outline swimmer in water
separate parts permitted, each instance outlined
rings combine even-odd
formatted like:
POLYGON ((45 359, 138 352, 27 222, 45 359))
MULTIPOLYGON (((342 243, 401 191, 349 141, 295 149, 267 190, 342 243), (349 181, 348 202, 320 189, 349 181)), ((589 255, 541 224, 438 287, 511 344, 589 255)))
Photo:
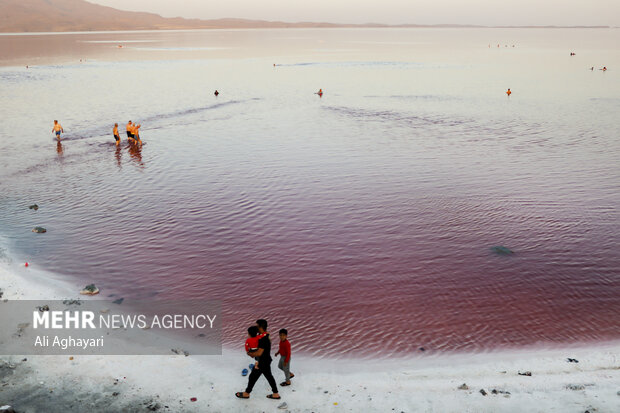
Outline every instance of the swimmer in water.
POLYGON ((510 96, 512 92, 511 91, 509 87, 506 93, 508 97, 509 96, 510 96))
POLYGON ((120 144, 120 138, 118 130, 118 123, 115 123, 113 130, 113 134, 116 142, 116 146, 119 146, 120 144))
POLYGON ((214 95, 217 97, 219 94, 218 90, 215 90, 214 95))
POLYGON ((321 98, 323 94, 322 87, 316 94, 320 96, 321 98))
POLYGON ((56 134, 56 137, 59 142, 61 140, 60 135, 61 137, 61 133, 64 133, 64 130, 61 125, 57 120, 54 120, 54 125, 52 131, 52 132, 56 134))

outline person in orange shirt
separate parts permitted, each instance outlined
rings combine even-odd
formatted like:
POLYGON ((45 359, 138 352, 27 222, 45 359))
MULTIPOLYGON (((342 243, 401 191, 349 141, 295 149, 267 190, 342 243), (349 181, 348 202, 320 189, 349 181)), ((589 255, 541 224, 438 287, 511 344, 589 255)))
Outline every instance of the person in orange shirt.
POLYGON ((59 142, 60 140, 61 132, 64 133, 64 130, 60 123, 56 120, 54 120, 54 125, 52 131, 52 132, 56 134, 56 137, 59 142))
POLYGON ((118 123, 115 123, 113 130, 113 134, 116 142, 116 146, 119 146, 120 144, 120 138, 118 130, 118 123))
POLYGON ((512 92, 511 92, 510 88, 509 88, 506 93, 509 97, 510 96, 512 92))

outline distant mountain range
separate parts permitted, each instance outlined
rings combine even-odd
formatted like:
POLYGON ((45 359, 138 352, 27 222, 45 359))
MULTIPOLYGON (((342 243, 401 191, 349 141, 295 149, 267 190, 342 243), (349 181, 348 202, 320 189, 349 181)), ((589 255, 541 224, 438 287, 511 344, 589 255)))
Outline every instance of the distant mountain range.
MULTIPOLYGON (((207 20, 176 18, 166 18, 153 13, 123 11, 109 7, 98 5, 82 0, 0 0, 0 32, 50 32, 83 31, 146 30, 177 29, 253 28, 334 28, 357 27, 484 27, 467 25, 435 25, 431 26, 417 25, 400 25, 394 26, 382 24, 346 24, 305 22, 293 23, 228 18, 224 19, 207 20)), ((602 28, 608 26, 593 26, 602 28)))

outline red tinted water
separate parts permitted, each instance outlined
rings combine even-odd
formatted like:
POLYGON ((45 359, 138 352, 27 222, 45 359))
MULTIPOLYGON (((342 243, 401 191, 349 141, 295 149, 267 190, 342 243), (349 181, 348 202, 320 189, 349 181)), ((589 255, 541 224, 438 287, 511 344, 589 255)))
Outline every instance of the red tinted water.
POLYGON ((618 143, 617 100, 598 101, 588 97, 609 92, 609 84, 588 83, 591 73, 580 70, 571 99, 553 99, 548 79, 535 71, 535 52, 517 74, 531 95, 519 100, 518 88, 511 98, 487 96, 488 85, 508 80, 500 74, 509 67, 486 58, 497 70, 468 66, 442 67, 439 76, 435 66, 365 61, 359 64, 321 64, 281 66, 274 71, 271 60, 243 62, 182 61, 99 63, 68 67, 44 67, 24 73, 12 69, 2 72, 7 100, 1 100, 8 119, 3 127, 0 225, 18 253, 27 256, 31 266, 61 273, 86 285, 94 282, 106 296, 164 299, 214 299, 223 301, 225 345, 240 349, 248 326, 258 318, 268 318, 272 331, 287 327, 295 350, 322 356, 407 354, 415 351, 482 350, 496 347, 620 339, 620 253, 618 249, 618 143), (109 119, 122 125, 130 118, 142 123, 143 148, 114 147, 109 119), (61 118, 68 139, 58 146, 49 135, 53 117, 61 118), (503 244, 515 254, 497 255, 490 248, 503 244), (48 228, 44 236, 29 232, 36 224, 48 228), (320 86, 327 92, 320 101, 312 93, 320 86), (214 78, 221 93, 216 101, 212 94, 214 78), (35 201, 41 207, 36 213, 26 207, 35 201), (37 105, 19 96, 38 96, 37 105), (15 140, 15 131, 23 131, 24 140, 15 140), (361 84, 377 93, 360 92, 361 84))

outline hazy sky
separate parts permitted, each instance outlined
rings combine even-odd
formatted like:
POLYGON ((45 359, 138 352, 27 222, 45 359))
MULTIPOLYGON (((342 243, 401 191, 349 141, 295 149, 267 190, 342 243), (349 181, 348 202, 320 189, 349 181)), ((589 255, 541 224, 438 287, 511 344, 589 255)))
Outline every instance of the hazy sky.
POLYGON ((620 26, 620 0, 95 0, 88 1, 125 10, 154 12, 166 17, 178 17, 209 19, 228 17, 295 22, 300 21, 354 23, 374 22, 391 24, 406 23, 429 24, 451 23, 460 24, 499 25, 599 25, 620 26))

